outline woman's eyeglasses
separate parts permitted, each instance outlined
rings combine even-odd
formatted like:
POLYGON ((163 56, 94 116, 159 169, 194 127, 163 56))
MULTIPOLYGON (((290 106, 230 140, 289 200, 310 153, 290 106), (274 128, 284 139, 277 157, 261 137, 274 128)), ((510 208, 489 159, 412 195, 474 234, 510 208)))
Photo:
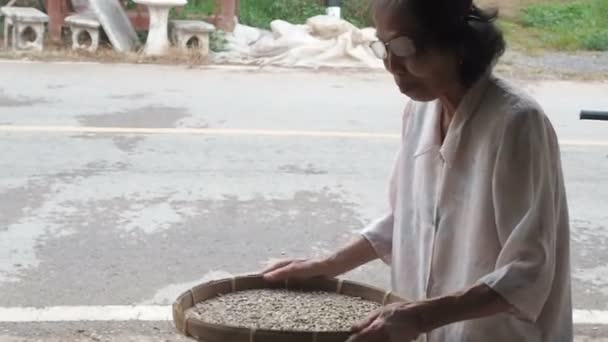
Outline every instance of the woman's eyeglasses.
POLYGON ((379 40, 371 43, 370 47, 376 56, 381 59, 385 59, 389 57, 389 53, 402 58, 409 57, 415 54, 416 50, 415 46, 413 42, 410 38, 403 36, 392 39, 388 42, 384 42, 379 40))

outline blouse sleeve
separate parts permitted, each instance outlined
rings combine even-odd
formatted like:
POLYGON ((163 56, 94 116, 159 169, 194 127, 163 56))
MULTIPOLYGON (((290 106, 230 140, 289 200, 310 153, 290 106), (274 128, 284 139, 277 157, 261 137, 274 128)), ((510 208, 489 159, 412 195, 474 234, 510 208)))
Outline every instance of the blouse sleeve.
POLYGON ((521 318, 534 322, 540 314, 551 290, 555 272, 556 248, 559 202, 564 188, 560 187, 561 167, 557 138, 549 121, 540 110, 532 109, 513 114, 505 119, 505 127, 496 158, 492 182, 493 199, 498 239, 502 247, 493 272, 481 278, 480 282, 485 284, 494 290, 513 306, 513 313, 521 318))
POLYGON ((361 235, 370 242, 378 257, 387 264, 391 264, 392 243, 394 220, 395 186, 395 175, 398 163, 401 158, 399 152, 393 171, 389 187, 389 201, 390 207, 387 213, 372 222, 362 230, 361 235))

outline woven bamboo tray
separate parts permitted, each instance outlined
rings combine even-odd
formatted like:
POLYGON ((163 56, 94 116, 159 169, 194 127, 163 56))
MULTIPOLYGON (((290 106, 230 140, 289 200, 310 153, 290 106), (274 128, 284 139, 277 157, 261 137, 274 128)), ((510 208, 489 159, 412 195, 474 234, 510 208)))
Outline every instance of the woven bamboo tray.
POLYGON ((178 331, 187 336, 206 342, 343 342, 352 334, 347 331, 321 332, 281 331, 244 328, 213 324, 207 323, 195 318, 186 316, 186 311, 197 303, 210 299, 217 296, 239 291, 257 289, 283 289, 333 292, 345 295, 358 297, 384 305, 405 300, 387 291, 354 282, 336 279, 315 279, 303 281, 291 280, 278 283, 270 283, 264 280, 261 275, 249 275, 214 281, 202 284, 191 289, 179 296, 173 305, 173 317, 175 325, 178 331))

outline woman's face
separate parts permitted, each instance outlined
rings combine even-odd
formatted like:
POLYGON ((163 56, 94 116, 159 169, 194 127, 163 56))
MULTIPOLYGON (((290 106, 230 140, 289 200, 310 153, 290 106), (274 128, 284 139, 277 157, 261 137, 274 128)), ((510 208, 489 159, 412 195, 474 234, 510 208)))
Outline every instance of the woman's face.
POLYGON ((418 101, 433 101, 449 91, 450 87, 453 87, 459 83, 458 70, 458 60, 455 55, 446 52, 437 48, 429 47, 422 50, 411 41, 412 47, 412 52, 403 57, 403 45, 414 36, 418 29, 415 18, 397 10, 384 2, 378 2, 374 9, 374 16, 378 37, 383 43, 388 44, 386 57, 384 61, 385 67, 393 76, 401 92, 411 98, 418 101), (394 42, 396 46, 392 50, 391 42, 394 42))

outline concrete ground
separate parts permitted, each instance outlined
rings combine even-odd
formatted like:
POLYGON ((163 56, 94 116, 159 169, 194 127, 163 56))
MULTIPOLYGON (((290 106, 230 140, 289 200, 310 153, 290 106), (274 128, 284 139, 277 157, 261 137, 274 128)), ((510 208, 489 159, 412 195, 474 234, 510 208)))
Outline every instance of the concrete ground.
MULTIPOLYGON (((403 99, 385 73, 347 72, 310 72, 275 69, 263 70, 236 68, 206 69, 181 67, 54 63, 29 63, 0 61, 0 295, 0 341, 180 341, 168 321, 132 321, 127 318, 104 322, 78 320, 108 306, 164 307, 187 288, 213 278, 259 271, 267 262, 287 256, 321 256, 334 250, 385 209, 387 179, 397 145, 403 99), (46 308, 67 312, 61 322, 44 322, 39 313, 46 308), (38 314, 14 314, 25 307, 34 307, 38 314)), ((594 310, 594 320, 578 315, 578 341, 608 341, 608 166, 608 122, 587 122, 577 120, 580 109, 608 110, 608 82, 515 81, 527 89, 541 102, 556 128, 561 141, 572 223, 574 304, 579 313, 594 310)), ((346 277, 386 288, 388 268, 376 263, 350 273, 346 277)))

